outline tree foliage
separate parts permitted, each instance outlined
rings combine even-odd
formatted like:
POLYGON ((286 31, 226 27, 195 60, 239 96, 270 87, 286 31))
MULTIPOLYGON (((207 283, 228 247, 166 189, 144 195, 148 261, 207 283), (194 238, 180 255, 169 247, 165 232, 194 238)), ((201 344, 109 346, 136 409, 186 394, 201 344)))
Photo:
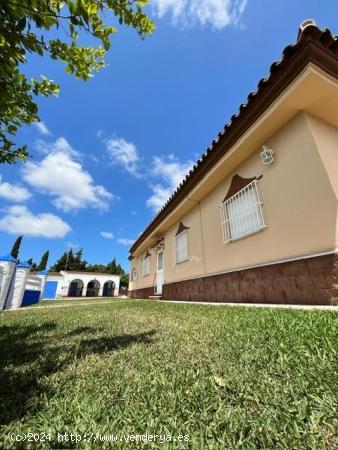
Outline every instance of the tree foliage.
POLYGON ((126 289, 127 291, 129 284, 129 274, 127 273, 125 273, 121 275, 120 282, 120 287, 122 287, 126 289))
POLYGON ((153 31, 154 24, 143 11, 148 0, 0 0, 0 163, 14 163, 18 160, 24 160, 28 155, 27 146, 17 147, 12 140, 19 127, 39 120, 35 96, 40 95, 47 96, 58 95, 59 87, 55 82, 43 76, 39 79, 28 79, 22 70, 23 64, 27 62, 27 54, 33 53, 66 63, 66 72, 86 81, 97 71, 105 65, 104 56, 110 45, 110 36, 118 30, 107 22, 113 21, 135 28, 142 38, 153 31), (101 45, 80 45, 81 39, 86 33, 90 35, 95 43, 99 40, 101 45))
POLYGON ((36 271, 38 266, 37 265, 33 260, 33 258, 30 258, 27 262, 29 265, 30 263, 31 269, 32 271, 36 271))
POLYGON ((65 270, 70 271, 86 271, 87 261, 82 259, 83 251, 81 248, 75 255, 71 248, 70 250, 64 253, 59 259, 50 269, 50 270, 54 272, 65 271, 65 270))
POLYGON ((41 260, 37 267, 37 270, 38 272, 46 270, 48 262, 49 255, 49 251, 46 251, 42 256, 41 260))
POLYGON ((98 264, 92 264, 94 265, 89 264, 86 268, 86 271, 100 273, 98 272, 105 273, 109 273, 119 275, 121 275, 125 273, 121 265, 116 263, 116 258, 113 259, 113 260, 106 265, 98 264))
POLYGON ((18 259, 20 248, 23 237, 24 236, 19 236, 14 243, 12 247, 11 253, 10 253, 13 258, 18 259))
MULTIPOLYGON (((67 261, 67 252, 64 252, 62 256, 56 261, 54 265, 51 266, 49 270, 52 272, 58 272, 66 269, 67 261)), ((68 256, 71 252, 72 254, 72 250, 70 250, 68 256)))

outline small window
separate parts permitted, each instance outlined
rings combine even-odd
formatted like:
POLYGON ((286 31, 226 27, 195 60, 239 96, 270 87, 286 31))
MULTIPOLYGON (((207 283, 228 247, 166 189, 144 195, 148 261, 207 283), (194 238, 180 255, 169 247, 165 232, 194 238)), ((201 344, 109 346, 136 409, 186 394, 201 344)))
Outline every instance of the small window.
POLYGON ((146 276, 150 274, 151 268, 151 256, 148 254, 146 254, 142 261, 142 266, 143 276, 146 276))
POLYGON ((132 270, 132 275, 131 277, 132 281, 135 281, 137 277, 137 272, 135 268, 132 270))
POLYGON ((225 242, 235 240, 258 231, 265 227, 262 211, 262 204, 259 198, 259 195, 257 187, 257 180, 254 180, 220 205, 220 210, 223 240, 225 242))
POLYGON ((176 247, 175 249, 176 257, 175 259, 176 263, 180 263, 187 260, 188 258, 188 233, 186 230, 178 234, 175 238, 176 247))

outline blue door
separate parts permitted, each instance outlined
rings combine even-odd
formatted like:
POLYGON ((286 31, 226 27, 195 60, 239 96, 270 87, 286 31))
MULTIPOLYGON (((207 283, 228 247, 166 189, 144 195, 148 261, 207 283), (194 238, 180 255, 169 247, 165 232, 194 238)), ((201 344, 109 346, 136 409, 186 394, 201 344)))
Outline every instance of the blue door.
POLYGON ((77 296, 78 286, 76 280, 75 282, 71 282, 69 288, 68 296, 72 297, 76 297, 77 296))
POLYGON ((103 297, 108 296, 109 294, 109 287, 108 283, 105 283, 103 289, 103 297))
POLYGON ((47 281, 45 287, 43 298, 46 299, 55 299, 56 295, 58 281, 47 281))
POLYGON ((24 294, 21 306, 26 306, 40 302, 39 301, 41 291, 31 290, 26 290, 24 294))

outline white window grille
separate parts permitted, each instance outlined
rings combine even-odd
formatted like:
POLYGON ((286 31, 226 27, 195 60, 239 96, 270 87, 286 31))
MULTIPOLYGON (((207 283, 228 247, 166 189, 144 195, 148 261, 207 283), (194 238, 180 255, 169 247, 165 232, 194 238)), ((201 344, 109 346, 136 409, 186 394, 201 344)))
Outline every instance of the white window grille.
POLYGON ((188 258, 188 234, 186 230, 185 230, 175 237, 175 259, 176 263, 180 263, 187 260, 188 258))
POLYGON ((259 194, 257 187, 257 180, 254 180, 234 195, 220 205, 220 211, 223 239, 224 242, 228 242, 234 240, 239 239, 245 236, 256 232, 265 227, 262 209, 262 202, 260 201, 259 194))
POLYGON ((151 258, 149 254, 148 256, 144 257, 142 261, 142 266, 143 276, 146 276, 150 274, 151 268, 151 258))
POLYGON ((137 278, 137 272, 135 268, 132 270, 132 281, 135 281, 137 278))

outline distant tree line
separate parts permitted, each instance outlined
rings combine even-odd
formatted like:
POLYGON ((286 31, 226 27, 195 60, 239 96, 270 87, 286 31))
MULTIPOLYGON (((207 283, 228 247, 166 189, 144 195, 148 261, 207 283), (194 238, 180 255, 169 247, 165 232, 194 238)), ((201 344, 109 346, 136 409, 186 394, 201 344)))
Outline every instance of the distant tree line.
MULTIPOLYGON (((68 271, 90 272, 99 273, 107 273, 121 276, 121 287, 128 287, 129 279, 129 275, 124 270, 121 265, 117 263, 115 258, 106 265, 100 264, 89 264, 83 257, 83 248, 74 253, 72 248, 64 253, 56 262, 55 264, 50 267, 49 271, 53 272, 68 271)), ((49 255, 49 251, 46 251, 42 256, 40 261, 38 264, 31 258, 27 261, 31 266, 33 271, 41 271, 47 269, 49 255)), ((14 243, 10 254, 15 258, 18 259, 23 236, 19 236, 14 243)))

